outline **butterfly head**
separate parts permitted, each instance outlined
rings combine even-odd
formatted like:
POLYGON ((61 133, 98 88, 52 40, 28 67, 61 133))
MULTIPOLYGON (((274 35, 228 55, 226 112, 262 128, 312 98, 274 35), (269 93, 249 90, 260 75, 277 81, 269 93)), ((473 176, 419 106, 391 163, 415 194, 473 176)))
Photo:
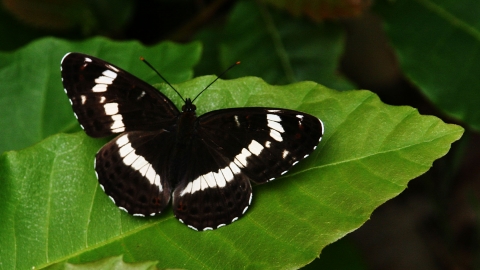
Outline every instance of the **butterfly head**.
POLYGON ((191 99, 189 98, 188 97, 185 101, 185 103, 182 107, 182 111, 185 112, 193 112, 193 114, 196 110, 196 106, 193 104, 191 99))

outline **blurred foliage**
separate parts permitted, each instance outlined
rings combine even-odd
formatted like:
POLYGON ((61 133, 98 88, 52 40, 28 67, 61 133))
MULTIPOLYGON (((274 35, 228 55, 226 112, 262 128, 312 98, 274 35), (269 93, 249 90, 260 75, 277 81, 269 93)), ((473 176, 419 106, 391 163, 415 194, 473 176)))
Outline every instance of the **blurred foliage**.
MULTIPOLYGON (((373 268, 404 269, 413 265, 424 269, 447 268, 480 268, 480 232, 478 207, 480 199, 480 167, 478 163, 480 156, 480 110, 476 107, 480 102, 480 53, 480 1, 472 0, 459 2, 443 0, 388 0, 368 1, 338 0, 252 1, 203 0, 199 1, 144 0, 140 1, 124 0, 39 0, 3 0, 0 11, 0 76, 3 80, 0 96, 1 111, 0 126, 4 130, 0 136, 2 150, 20 149, 34 144, 59 131, 73 131, 78 126, 66 115, 43 109, 57 107, 64 112, 68 109, 59 96, 54 95, 55 81, 61 79, 49 71, 59 64, 48 61, 63 53, 54 39, 33 48, 26 46, 40 38, 53 36, 71 41, 89 42, 88 38, 100 35, 118 41, 132 40, 150 47, 164 40, 180 42, 200 41, 203 45, 190 45, 192 49, 182 54, 176 51, 170 59, 162 53, 155 57, 156 46, 152 47, 150 59, 173 84, 195 76, 219 73, 238 59, 243 63, 226 74, 226 78, 257 76, 272 84, 288 84, 308 80, 339 90, 366 88, 377 93, 383 101, 391 104, 412 106, 424 114, 434 115, 447 122, 461 124, 467 132, 445 157, 437 161, 428 172, 411 183, 409 188, 398 198, 377 209, 371 221, 347 238, 356 244, 335 249, 336 242, 322 251, 321 259, 338 258, 338 267, 361 269, 364 263, 356 263, 358 256, 338 256, 358 248, 366 264, 373 268), (417 230, 405 231, 406 221, 417 230), (56 124, 50 127, 47 119, 56 119, 56 124), (48 66, 45 70, 38 71, 38 66, 48 66), (401 239, 410 239, 408 246, 401 239), (389 220, 378 225, 378 220, 389 220), (346 260, 354 261, 349 267, 346 260), (409 251, 416 250, 418 257, 409 251), (388 237, 388 244, 381 240, 388 237)), ((119 49, 110 51, 110 60, 135 70, 134 61, 148 49, 142 48, 136 53, 119 49)), ((153 83, 151 72, 136 72, 140 76, 153 83)), ((313 262, 326 268, 336 263, 326 259, 329 263, 313 262)), ((5 181, 2 177, 9 171, 0 171, 0 181, 5 181)), ((65 45, 64 49, 76 49, 75 45, 65 45)), ((374 121, 367 124, 374 126, 382 123, 374 121)), ((365 123, 363 118, 357 118, 358 123, 365 123)), ((0 267, 5 259, 0 256, 0 267)), ((357 130, 350 130, 353 137, 357 130)), ((120 263, 116 257, 112 262, 120 263)))

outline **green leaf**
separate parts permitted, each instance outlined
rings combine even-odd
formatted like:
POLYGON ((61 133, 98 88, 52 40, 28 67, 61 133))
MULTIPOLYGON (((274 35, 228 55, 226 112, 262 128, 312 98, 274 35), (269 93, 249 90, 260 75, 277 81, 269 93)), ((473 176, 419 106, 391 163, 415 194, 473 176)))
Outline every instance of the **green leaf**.
POLYGON ((2 83, 0 87, 0 128, 2 132, 0 143, 0 154, 6 150, 19 149, 29 146, 53 134, 63 131, 69 131, 74 127, 78 126, 67 97, 63 92, 60 74, 60 62, 65 53, 72 51, 82 52, 96 56, 112 63, 126 70, 151 83, 162 81, 155 73, 139 60, 139 56, 144 56, 169 80, 173 83, 177 83, 190 79, 193 75, 193 66, 198 62, 201 52, 201 46, 198 42, 185 45, 180 45, 166 42, 152 47, 145 47, 137 42, 113 42, 103 38, 97 38, 77 43, 69 42, 51 38, 47 38, 33 43, 24 48, 13 53, 0 53, 0 79, 2 83))
MULTIPOLYGON (((296 109, 313 114, 324 121, 326 133, 317 150, 283 177, 267 184, 254 187, 253 205, 246 215, 235 223, 214 231, 196 232, 177 221, 170 208, 159 217, 146 219, 131 216, 118 209, 100 189, 93 170, 93 160, 96 152, 106 141, 87 137, 83 132, 51 136, 35 146, 19 151, 8 152, 0 157, 0 198, 2 198, 0 236, 0 260, 5 269, 43 268, 67 261, 75 264, 89 262, 112 256, 123 255, 126 262, 158 261, 158 268, 221 269, 256 268, 298 268, 314 260, 324 247, 359 227, 367 220, 374 209, 404 190, 409 180, 422 174, 430 168, 434 160, 444 155, 449 150, 451 143, 459 139, 464 131, 461 127, 444 123, 436 117, 419 115, 412 107, 396 107, 383 104, 375 94, 367 91, 336 92, 310 81, 282 86, 272 86, 257 78, 250 77, 228 81, 220 80, 199 98, 197 104, 199 114, 215 109, 240 106, 270 106, 296 109)), ((205 76, 175 86, 186 97, 192 96, 213 80, 215 76, 205 76)))
POLYGON ((387 32, 396 50, 403 70, 407 77, 438 107, 451 116, 463 121, 476 130, 480 130, 480 111, 477 106, 480 102, 480 77, 477 73, 480 69, 480 17, 478 12, 480 8, 480 1, 474 0, 462 1, 461 5, 457 1, 437 0, 406 0, 386 1, 377 1, 376 10, 385 19, 387 32))
POLYGON ((336 89, 353 89, 352 85, 344 78, 338 74, 340 59, 343 52, 344 34, 340 27, 334 24, 315 24, 300 18, 294 18, 287 14, 275 9, 268 8, 263 4, 250 1, 239 1, 233 11, 225 28, 220 30, 210 30, 202 32, 199 36, 205 44, 207 56, 196 69, 197 73, 205 74, 217 73, 222 71, 235 62, 241 61, 241 65, 229 71, 225 76, 232 78, 247 76, 257 76, 272 84, 283 84, 306 80, 312 80, 336 89))
POLYGON ((151 270, 158 269, 154 266, 158 263, 155 261, 143 262, 132 264, 124 262, 122 256, 118 256, 114 257, 111 257, 93 262, 82 264, 59 263, 47 268, 50 270, 62 269, 73 270, 101 270, 103 269, 108 270, 112 269, 131 270, 151 270))

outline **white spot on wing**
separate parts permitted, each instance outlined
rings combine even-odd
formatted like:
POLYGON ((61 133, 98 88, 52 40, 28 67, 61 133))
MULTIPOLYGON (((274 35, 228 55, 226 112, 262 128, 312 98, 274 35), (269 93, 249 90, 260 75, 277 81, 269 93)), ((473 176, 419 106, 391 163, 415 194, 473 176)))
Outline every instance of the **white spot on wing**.
POLYGON ((112 120, 114 121, 111 126, 110 129, 111 127, 112 132, 118 132, 116 133, 123 132, 125 129, 124 124, 122 120, 124 120, 123 119, 122 115, 116 114, 118 115, 112 115, 112 120))
POLYGON ((220 169, 221 173, 220 177, 224 179, 227 182, 229 182, 233 180, 234 179, 234 175, 233 175, 232 171, 228 165, 226 168, 220 169))
POLYGON ((81 95, 80 98, 81 96, 81 103, 83 106, 86 102, 86 98, 87 99, 85 95, 81 95))
POLYGON ((115 67, 109 64, 106 65, 106 66, 111 69, 115 71, 116 72, 120 72, 118 71, 120 70, 115 67))
POLYGON ((116 78, 117 77, 117 73, 114 72, 110 70, 105 70, 102 74, 107 77, 111 78, 112 80, 116 78))
POLYGON ((238 154, 235 158, 236 162, 235 163, 240 166, 245 167, 247 166, 247 158, 251 156, 251 154, 247 149, 243 148, 240 154, 238 154))
POLYGON ((241 171, 239 167, 238 167, 236 163, 232 162, 229 165, 229 167, 235 175, 240 173, 241 171))
POLYGON ((199 177, 200 181, 200 186, 201 190, 206 190, 204 189, 208 188, 208 185, 206 180, 204 176, 205 175, 203 175, 199 177))
POLYGON ((118 107, 118 103, 107 103, 105 104, 104 105, 105 113, 108 115, 114 115, 118 113, 119 111, 118 107))
POLYGON ((87 62, 92 62, 92 59, 87 57, 85 57, 84 61, 87 62))
POLYGON ((108 85, 112 84, 114 79, 114 78, 109 77, 105 76, 101 76, 95 79, 95 83, 99 84, 108 85))
POLYGON ((285 149, 282 154, 282 157, 285 159, 288 155, 289 153, 290 152, 285 149))
POLYGON ((182 196, 188 193, 189 194, 193 193, 192 192, 192 188, 193 186, 192 182, 189 182, 185 188, 184 188, 180 194, 180 196, 182 196))
POLYGON ((154 182, 155 185, 159 187, 159 190, 160 192, 163 191, 163 188, 160 181, 160 176, 157 174, 156 174, 154 182))
POLYGON ((198 191, 207 189, 208 188, 221 188, 226 186, 226 183, 232 181, 234 178, 234 174, 237 174, 241 172, 237 165, 233 161, 229 165, 221 169, 217 172, 210 172, 200 176, 195 179, 187 184, 180 194, 180 196, 184 196, 186 194, 192 194, 198 191))
POLYGON ((106 92, 107 88, 107 85, 105 84, 96 84, 92 89, 93 92, 106 92))
MULTIPOLYGON (((322 131, 322 134, 321 134, 323 137, 324 131, 324 126, 323 122, 319 119, 318 119, 320 123, 322 131)), ((321 136, 319 142, 321 139, 322 138, 321 136)))
POLYGON ((281 133, 284 133, 285 132, 282 126, 279 122, 271 121, 273 120, 268 120, 267 123, 268 123, 268 127, 270 127, 270 128, 275 130, 281 133))
POLYGON ((281 122, 281 118, 277 115, 271 114, 267 114, 267 120, 269 120, 277 122, 281 122))
POLYGON ((197 178, 197 179, 192 182, 191 181, 192 185, 191 192, 189 193, 193 193, 192 194, 201 189, 201 180, 196 180, 200 178, 197 178))
POLYGON ((237 127, 240 127, 240 123, 238 119, 238 116, 236 115, 235 114, 234 119, 236 123, 237 127))
MULTIPOLYGON (((122 135, 124 136, 120 136, 116 141, 117 146, 120 148, 121 148, 128 143, 129 143, 129 140, 127 135, 122 135)), ((124 157, 124 155, 121 156, 124 157)))
POLYGON ((266 141, 265 143, 265 147, 268 148, 270 148, 271 144, 271 142, 270 141, 266 141))
POLYGON ((255 140, 252 140, 252 141, 248 147, 248 150, 255 155, 260 155, 261 151, 265 148, 262 145, 255 140))
MULTIPOLYGON (((224 174, 223 173, 224 169, 220 169, 218 173, 216 173, 212 172, 213 176, 216 179, 214 180, 217 187, 222 188, 226 186, 226 182, 230 180, 228 180, 226 179, 224 174)), ((231 172, 230 173, 231 175, 231 172)), ((232 176, 233 178, 233 175, 232 176)))
POLYGON ((209 172, 211 173, 208 173, 204 175, 203 176, 205 180, 208 185, 208 187, 212 188, 217 186, 213 172, 209 172))
MULTIPOLYGON (((131 167, 137 171, 140 171, 138 172, 142 173, 141 169, 145 167, 146 165, 150 165, 149 164, 144 158, 145 157, 139 156, 137 155, 138 158, 131 164, 131 167)), ((145 168, 142 175, 145 175, 146 171, 146 169, 145 168)))
POLYGON ((129 166, 135 162, 135 161, 138 157, 138 155, 136 155, 134 151, 132 151, 128 153, 123 159, 124 164, 129 166))
POLYGON ((273 129, 271 129, 270 132, 270 136, 275 140, 279 142, 282 142, 283 140, 283 139, 280 133, 277 131, 273 129))
POLYGON ((145 96, 146 92, 145 94, 145 91, 140 92, 142 93, 137 97, 137 101, 138 100, 145 96))

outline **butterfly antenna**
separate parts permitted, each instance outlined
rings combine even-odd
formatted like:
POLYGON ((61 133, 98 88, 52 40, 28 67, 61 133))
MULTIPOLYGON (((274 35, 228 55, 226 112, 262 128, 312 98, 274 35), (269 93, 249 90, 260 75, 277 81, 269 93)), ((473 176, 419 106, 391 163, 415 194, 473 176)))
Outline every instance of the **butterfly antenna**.
POLYGON ((159 77, 164 81, 178 94, 181 99, 185 102, 185 100, 182 96, 167 80, 151 65, 145 58, 141 57, 140 58, 141 62, 142 61, 149 67, 156 72, 159 77))
POLYGON ((220 74, 219 76, 209 84, 198 94, 197 95, 192 101, 192 103, 206 90, 221 77, 231 69, 237 65, 238 65, 242 62, 238 61, 237 61, 220 74))

